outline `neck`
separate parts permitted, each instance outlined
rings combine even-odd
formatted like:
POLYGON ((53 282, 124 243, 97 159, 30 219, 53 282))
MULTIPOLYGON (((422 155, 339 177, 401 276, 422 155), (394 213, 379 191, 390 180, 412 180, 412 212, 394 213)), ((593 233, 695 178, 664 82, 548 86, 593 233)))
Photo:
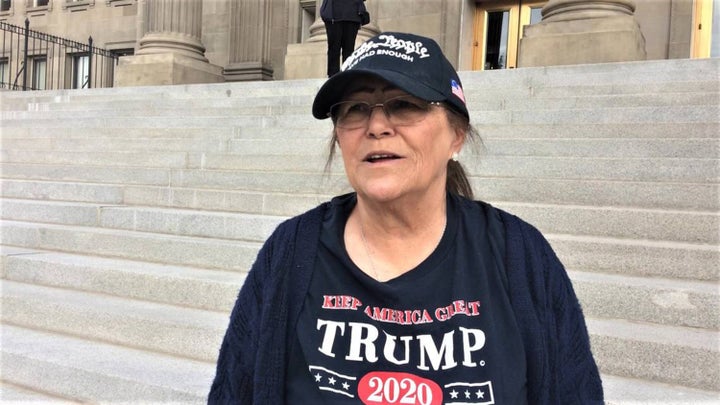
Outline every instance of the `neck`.
POLYGON ((446 193, 443 188, 442 192, 438 192, 433 195, 425 195, 419 198, 408 197, 391 201, 378 201, 370 199, 358 194, 358 201, 353 214, 358 216, 366 232, 375 235, 380 235, 386 238, 404 238, 419 236, 428 230, 444 228, 446 217, 446 193))
POLYGON ((446 226, 446 198, 444 192, 442 197, 418 204, 387 204, 367 201, 358 196, 358 203, 351 215, 346 226, 346 246, 353 261, 370 276, 381 281, 392 279, 414 268, 424 260, 434 251, 442 237, 446 226))

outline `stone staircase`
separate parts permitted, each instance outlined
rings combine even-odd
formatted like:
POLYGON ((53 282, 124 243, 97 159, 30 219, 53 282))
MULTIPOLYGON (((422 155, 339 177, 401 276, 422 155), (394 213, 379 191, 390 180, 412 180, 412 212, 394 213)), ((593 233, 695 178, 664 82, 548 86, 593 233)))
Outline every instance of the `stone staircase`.
MULTIPOLYGON (((309 105, 322 80, 306 80, 161 87, 0 93, 2 193, 2 281, 0 401, 41 402, 154 402, 203 403, 214 374, 214 362, 237 291, 263 240, 279 222, 348 189, 339 159, 328 174, 323 172, 331 123, 312 119, 309 105)), ((461 73, 473 119, 484 141, 462 154, 478 197, 517 214, 542 229, 565 264, 584 307, 594 351, 603 376, 608 404, 720 402, 720 59, 659 61, 461 73)))

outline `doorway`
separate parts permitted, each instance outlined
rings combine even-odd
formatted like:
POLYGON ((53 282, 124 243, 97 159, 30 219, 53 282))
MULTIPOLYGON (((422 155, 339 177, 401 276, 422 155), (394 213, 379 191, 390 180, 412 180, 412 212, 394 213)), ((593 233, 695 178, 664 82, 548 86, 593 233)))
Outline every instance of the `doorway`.
POLYGON ((518 49, 524 26, 541 22, 541 9, 548 1, 497 0, 477 3, 474 17, 473 70, 485 70, 515 68, 517 64, 518 49))
POLYGON ((716 0, 695 0, 693 10, 693 30, 691 42, 691 58, 703 58, 720 56, 720 24, 720 1, 716 0))

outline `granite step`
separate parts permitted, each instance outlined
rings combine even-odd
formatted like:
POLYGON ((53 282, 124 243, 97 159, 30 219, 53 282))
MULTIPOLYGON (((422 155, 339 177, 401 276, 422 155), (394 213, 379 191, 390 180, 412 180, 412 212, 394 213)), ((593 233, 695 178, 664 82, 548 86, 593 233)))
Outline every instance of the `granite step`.
POLYGON ((194 404, 205 403, 215 371, 214 363, 182 358, 68 336, 23 328, 8 324, 2 324, 3 334, 3 344, 0 350, 3 366, 3 381, 81 402, 94 402, 155 403, 168 402, 194 404))
MULTIPOLYGON (((214 374, 214 366, 208 363, 182 359, 60 335, 50 334, 3 324, 5 336, 2 354, 4 367, 3 400, 37 400, 44 403, 65 404, 91 400, 100 401, 205 403, 207 393, 214 374), (56 396, 74 399, 53 399, 38 391, 52 391, 56 396)), ((602 374, 606 402, 610 405, 624 405, 653 402, 672 405, 704 403, 712 403, 720 398, 720 394, 715 391, 708 391, 612 375, 602 374)))
MULTIPOLYGON (((282 140, 295 139, 299 137, 330 139, 332 126, 329 120, 303 121, 290 130, 284 127, 265 127, 254 125, 203 128, 199 120, 185 127, 157 127, 140 120, 138 127, 124 128, 120 137, 117 129, 100 126, 84 128, 62 127, 3 127, 3 140, 18 139, 47 138, 57 139, 74 138, 91 140, 97 138, 118 138, 130 140, 144 138, 182 139, 186 138, 205 139, 229 139, 234 137, 239 139, 282 140)), ((720 122, 713 120, 706 122, 696 122, 691 125, 679 122, 613 123, 587 123, 583 124, 557 123, 537 123, 523 124, 513 123, 493 124, 473 122, 483 139, 494 138, 536 138, 540 139, 571 138, 577 139, 608 138, 620 139, 627 138, 676 138, 680 136, 690 138, 720 138, 720 122)))
POLYGON ((209 238, 158 234, 112 229, 105 229, 64 225, 42 224, 2 220, 3 231, 0 235, 0 244, 19 247, 67 252, 150 262, 242 272, 247 271, 254 260, 260 247, 260 243, 236 240, 211 239, 209 238))
POLYGON ((109 185, 146 185, 171 186, 171 170, 163 168, 147 168, 137 167, 133 168, 119 167, 101 167, 97 166, 87 167, 78 167, 59 165, 25 164, 0 163, 0 170, 3 179, 20 180, 49 181, 55 182, 98 183, 109 185))
POLYGON ((665 278, 692 281, 708 281, 717 283, 720 279, 720 269, 717 265, 720 261, 720 249, 715 245, 660 241, 638 240, 592 236, 583 236, 564 234, 544 234, 566 268, 576 271, 613 274, 636 277, 665 278))
POLYGON ((54 405, 69 404, 80 404, 81 402, 74 400, 54 396, 26 387, 22 387, 0 380, 0 402, 8 404, 50 404, 54 405))
MULTIPOLYGON (((577 139, 610 138, 616 139, 639 138, 650 140, 656 138, 720 138, 720 123, 717 119, 706 122, 696 122, 691 125, 680 122, 612 123, 595 123, 575 124, 559 122, 555 123, 531 123, 527 124, 511 123, 498 124, 478 123, 473 118, 473 123, 478 130, 482 139, 497 138, 527 138, 550 139, 572 138, 577 139)), ((331 122, 326 121, 318 121, 314 126, 298 125, 292 133, 292 137, 288 137, 289 131, 284 128, 273 128, 245 127, 236 129, 237 138, 246 139, 274 139, 284 141, 289 138, 294 139, 299 136, 321 137, 328 140, 331 134, 331 122)), ((153 134, 154 129, 145 129, 148 133, 153 134)))
MULTIPOLYGON (((148 125, 135 128, 126 128, 122 130, 122 134, 118 134, 118 129, 106 127, 80 128, 67 127, 56 128, 10 127, 3 127, 3 141, 10 140, 17 142, 21 140, 26 140, 30 141, 35 138, 52 139, 60 140, 66 138, 88 139, 115 138, 125 139, 129 142, 139 139, 149 139, 153 138, 168 139, 194 139, 199 142, 210 142, 220 140, 226 140, 236 135, 240 136, 241 131, 245 135, 266 131, 270 133, 278 132, 278 129, 263 129, 259 126, 245 127, 246 129, 235 127, 226 127, 206 128, 198 126, 199 122, 194 125, 181 128, 169 128, 155 127, 148 125)), ((167 146, 172 149, 172 144, 167 146)))
POLYGON ((615 319, 665 325, 698 328, 716 331, 720 330, 720 293, 716 282, 700 281, 689 281, 667 278, 654 278, 573 271, 568 272, 586 317, 609 319, 615 319))
MULTIPOLYGON (((167 304, 229 313, 244 279, 244 274, 233 272, 115 259, 23 248, 1 247, 3 259, 2 275, 5 280, 42 286, 75 290, 167 304)), ((570 270, 569 274, 586 316, 621 319, 669 325, 685 326, 718 330, 720 325, 720 309, 716 284, 712 282, 690 281, 666 278, 651 278, 570 270)))
POLYGON ((184 208, 290 216, 303 212, 333 197, 330 190, 326 190, 321 194, 306 194, 275 192, 259 192, 236 190, 177 188, 165 186, 138 186, 119 184, 81 183, 56 181, 15 180, 0 179, 0 197, 11 199, 32 199, 43 201, 83 202, 110 205, 138 205, 175 208, 184 208))
POLYGON ((606 374, 601 375, 605 394, 605 401, 607 405, 625 405, 658 404, 670 405, 713 404, 720 402, 720 391, 708 391, 695 389, 674 385, 652 382, 645 380, 622 377, 606 374))
POLYGON ((493 85, 510 86, 522 83, 528 86, 536 86, 540 84, 547 86, 564 86, 576 84, 587 85, 616 85, 661 84, 704 81, 713 82, 717 86, 716 74, 720 69, 720 64, 715 57, 704 59, 680 59, 611 63, 585 64, 545 67, 529 67, 513 69, 504 69, 484 71, 463 71, 459 73, 465 87, 476 86, 489 86, 493 85))
MULTIPOLYGON (((217 154, 268 156, 305 156, 308 161, 323 161, 329 147, 329 137, 310 130, 296 132, 292 137, 282 140, 272 137, 241 138, 232 136, 199 138, 119 137, 8 137, 3 139, 2 161, 14 163, 45 162, 49 163, 102 164, 118 165, 124 162, 129 166, 147 163, 151 165, 172 159, 173 163, 182 161, 182 152, 187 153, 186 160, 199 160, 201 156, 217 154)), ((640 138, 548 138, 540 136, 528 138, 512 137, 488 137, 477 143, 469 143, 463 151, 463 156, 481 159, 485 156, 533 156, 639 158, 687 158, 720 159, 720 137, 693 138, 668 133, 668 137, 640 138)))
MULTIPOLYGON (((163 161, 170 159, 161 157, 165 154, 181 161, 184 154, 201 151, 205 153, 229 153, 228 145, 233 138, 229 135, 217 138, 209 137, 202 138, 188 137, 169 138, 151 137, 134 137, 130 138, 120 137, 51 137, 3 138, 2 162, 40 162, 50 159, 59 163, 82 164, 100 164, 107 163, 116 166, 126 159, 128 165, 137 165, 143 161, 137 159, 142 159, 151 164, 154 160, 163 161), (142 157, 133 157, 137 155, 142 157)), ((308 138, 305 142, 312 142, 308 138)))
POLYGON ((476 198, 491 202, 500 201, 510 201, 522 203, 538 203, 629 207, 710 211, 720 210, 720 188, 717 183, 659 182, 628 180, 606 180, 566 179, 514 178, 483 176, 477 176, 470 179, 476 198))
POLYGON ((711 244, 720 244, 720 213, 707 211, 691 211, 648 209, 639 209, 627 207, 578 206, 505 202, 495 202, 497 206, 515 214, 534 225, 544 233, 561 234, 571 234, 579 236, 593 236, 639 240, 711 244))
MULTIPOLYGON (((29 111, 0 111, 0 120, 41 120, 49 119, 58 120, 81 119, 136 117, 140 119, 155 119, 161 117, 192 117, 199 119, 206 117, 225 117, 248 116, 253 117, 266 116, 270 117, 287 114, 298 115, 304 114, 310 115, 312 107, 308 104, 309 96, 304 104, 298 105, 285 104, 285 99, 277 98, 274 105, 252 105, 252 99, 242 99, 243 101, 235 106, 227 106, 223 103, 209 102, 205 105, 193 106, 186 102, 176 102, 177 107, 168 106, 158 107, 151 105, 143 106, 143 102, 133 100, 134 104, 131 108, 125 107, 121 104, 117 106, 110 105, 103 109, 93 108, 83 109, 83 105, 96 105, 90 101, 86 104, 75 103, 77 109, 63 110, 48 107, 42 104, 33 106, 29 111)), ((64 107, 68 104, 60 104, 64 107)))
POLYGON ((311 79, 307 80, 259 81, 196 84, 167 86, 143 86, 141 90, 135 87, 128 87, 50 90, 27 92, 5 92, 2 97, 9 102, 39 103, 44 102, 51 102, 64 103, 76 100, 92 101, 97 102, 122 99, 145 99, 149 97, 161 99, 235 98, 258 97, 270 97, 314 94, 325 81, 321 79, 311 79))
POLYGON ((591 338, 592 349, 599 367, 602 373, 678 385, 710 391, 720 391, 720 370, 717 366, 720 362, 720 331, 676 326, 659 325, 621 320, 586 318, 591 338))
MULTIPOLYGON (((514 110, 504 111, 486 111, 471 115, 474 125, 497 124, 553 124, 557 123, 570 124, 641 123, 704 123, 715 122, 720 112, 720 105, 701 105, 683 106, 618 107, 561 109, 514 110)), ((308 113, 269 116, 264 114, 225 116, 217 114, 199 117, 188 116, 182 111, 177 111, 170 115, 144 116, 140 119, 129 117, 104 116, 100 117, 82 117, 68 116, 61 118, 39 118, 29 119, 11 118, 3 119, 3 127, 61 128, 65 127, 84 128, 93 128, 103 126, 114 128, 137 128, 141 126, 176 128, 202 125, 210 128, 217 127, 250 126, 266 128, 273 126, 291 129, 298 125, 312 127, 321 125, 323 121, 317 120, 308 113)))
MULTIPOLYGON (((235 108, 238 114, 275 113, 283 112, 288 107, 304 107, 309 113, 312 100, 313 92, 308 90, 307 94, 254 96, 220 97, 215 96, 207 97, 179 98, 158 98, 141 95, 132 98, 124 97, 102 101, 88 101, 81 98, 60 102, 29 103, 26 111, 42 111, 46 112, 55 111, 82 111, 83 113, 93 111, 103 111, 110 115, 127 111, 163 111, 181 108, 189 111, 199 108, 214 108, 226 109, 235 108)), ((685 97, 685 93, 680 93, 680 97, 685 97)))
MULTIPOLYGON (((310 114, 313 94, 302 96, 292 96, 196 99, 188 100, 175 99, 169 100, 145 98, 129 100, 125 99, 104 101, 73 101, 62 103, 29 103, 26 110, 0 110, 0 118, 5 119, 71 118, 79 116, 84 118, 137 116, 142 117, 183 115, 197 117, 210 116, 310 114)), ((468 103, 472 115, 481 114, 486 111, 509 110, 528 110, 541 109, 550 110, 583 108, 660 106, 715 105, 720 99, 720 92, 707 89, 700 92, 653 92, 629 94, 609 94, 576 96, 571 94, 562 97, 537 95, 530 97, 523 91, 512 91, 499 97, 488 98, 487 94, 468 96, 468 103)))
POLYGON ((216 360, 221 341, 228 323, 227 312, 218 312, 111 296, 103 294, 64 289, 3 280, 3 287, 0 293, 3 309, 0 319, 4 323, 27 328, 80 337, 93 340, 212 363, 216 360))
MULTIPOLYGON (((18 221, 109 228, 155 233, 262 242, 288 216, 273 216, 254 213, 203 211, 142 206, 100 205, 90 203, 5 199, 0 214, 3 219, 18 221)), ((495 205, 521 217, 546 233, 571 234, 582 236, 592 236, 705 244, 719 244, 720 215, 716 212, 668 210, 545 204, 528 204, 509 202, 496 202, 495 205)))
MULTIPOLYGON (((48 149, 42 150, 29 150, 25 148, 5 149, 0 153, 0 161, 11 163, 42 163, 60 165, 83 166, 98 166, 111 167, 115 166, 153 168, 186 168, 194 166, 192 160, 197 160, 196 166, 200 162, 201 156, 192 157, 190 152, 184 151, 149 152, 143 151, 139 144, 136 151, 120 151, 112 148, 112 143, 99 150, 87 147, 90 151, 73 151, 64 147, 67 142, 59 142, 48 139, 50 145, 48 149)), ((16 147, 11 140, 9 148, 16 147)))
MULTIPOLYGON (((238 182, 226 184, 169 185, 168 171, 150 171, 118 169, 114 171, 94 168, 96 172, 106 173, 116 178, 105 179, 92 172, 78 182, 77 172, 73 173, 58 168, 48 176, 38 175, 29 176, 20 170, 14 173, 31 179, 0 179, 0 195, 5 198, 87 202, 105 204, 147 205, 151 206, 246 212, 289 216, 303 212, 336 195, 350 190, 346 182, 339 176, 317 177, 310 187, 290 192, 257 185, 251 188, 238 182), (121 174, 126 174, 127 183, 122 184, 121 174), (56 173, 65 173, 58 177, 56 173)), ((490 202, 507 202, 570 205, 586 205, 704 211, 716 211, 720 209, 720 187, 716 184, 595 180, 533 179, 474 176, 470 179, 477 198, 490 202)), ((258 173, 256 177, 263 178, 264 174, 258 173)), ((239 180, 246 175, 237 175, 239 180)))
POLYGON ((129 260, 6 246, 0 246, 0 254, 3 260, 0 270, 3 279, 23 283, 31 283, 40 286, 68 289, 190 308, 215 311, 228 314, 233 306, 239 290, 245 278, 245 273, 129 260))
MULTIPOLYGON (((578 76, 564 83, 555 85, 535 79, 529 79, 523 89, 515 88, 516 94, 512 94, 513 98, 524 95, 526 97, 551 97, 555 98, 612 95, 639 95, 675 93, 698 93, 708 91, 713 92, 718 89, 717 81, 710 78, 713 76, 709 76, 672 80, 665 82, 645 82, 634 76, 629 80, 638 80, 634 82, 601 82, 603 77, 596 77, 578 76), (590 80, 596 80, 601 81, 592 85, 590 80)), ((467 82, 461 77, 465 88, 471 91, 480 91, 496 97, 502 97, 506 92, 502 92, 503 86, 499 83, 483 87, 474 84, 472 78, 467 82)))
MULTIPOLYGON (((628 176, 633 176, 632 180, 663 181, 716 182, 720 172, 718 168, 720 160, 714 151, 720 146, 720 140, 709 139, 704 142, 681 141, 657 142, 649 144, 622 142, 613 149, 611 142, 606 142, 603 149, 592 150, 593 142, 588 145, 587 152, 572 153, 572 146, 553 154, 533 149, 533 143, 524 143, 518 152, 496 153, 493 148, 498 147, 494 141, 487 142, 487 154, 471 155, 467 153, 461 154, 460 159, 471 175, 558 178, 563 174, 568 178, 629 180, 628 176), (606 151, 617 152, 623 144, 636 146, 635 150, 625 149, 620 153, 602 153, 606 151), (685 149, 696 151, 686 155, 679 154, 685 149)), ((51 141, 51 150, 22 150, 16 145, 14 149, 2 151, 0 159, 3 163, 26 165, 38 164, 68 166, 80 171, 83 166, 185 169, 282 171, 323 172, 327 142, 324 138, 305 142, 290 142, 273 150, 273 141, 228 141, 228 152, 223 153, 180 151, 172 152, 120 151, 112 149, 112 142, 102 151, 95 151, 90 143, 83 147, 91 151, 67 151, 63 146, 64 142, 51 141)), ((558 141, 544 142, 547 150, 553 150, 558 141)), ((339 157, 334 164, 335 171, 342 171, 342 163, 339 157)))
POLYGON ((55 201, 86 202, 100 204, 122 204, 124 200, 124 193, 126 186, 119 184, 114 185, 90 183, 15 180, 0 179, 0 197, 7 198, 29 199, 55 201))
MULTIPOLYGON (((679 76, 666 81, 641 82, 636 76, 616 78, 617 74, 597 75, 590 78, 585 74, 550 79, 533 76, 533 69, 515 69, 515 73, 526 72, 526 76, 515 74, 504 79, 501 71, 485 72, 460 72, 469 106, 475 110, 496 109, 503 106, 505 101, 526 100, 531 101, 518 101, 519 106, 526 102, 541 103, 543 99, 558 100, 558 105, 568 105, 568 100, 592 97, 602 97, 636 99, 636 104, 619 102, 628 105, 657 105, 676 104, 684 100, 699 100, 694 94, 709 93, 712 100, 712 94, 718 90, 717 82, 702 76, 683 78, 679 76), (678 98, 674 101, 665 98, 669 94, 676 94, 678 98)), ((282 105, 289 106, 291 111, 304 104, 309 106, 322 82, 309 80, 309 86, 295 88, 290 91, 280 87, 273 92, 260 92, 251 86, 252 82, 218 84, 205 86, 197 85, 180 88, 144 87, 145 93, 130 93, 108 94, 101 89, 46 92, 6 92, 0 111, 86 111, 96 109, 110 109, 113 105, 123 108, 131 107, 133 102, 143 104, 150 98, 157 100, 148 107, 174 104, 198 107, 209 106, 218 108, 244 106, 248 99, 254 102, 255 106, 269 105, 271 100, 283 99, 282 105), (90 103, 90 109, 82 108, 90 103)), ((279 107, 273 107, 273 111, 289 111, 279 107)), ((573 105, 578 106, 588 103, 588 100, 573 105)), ((613 105, 600 101, 601 105, 613 105)), ((698 101, 687 101, 693 105, 698 101)))
MULTIPOLYGON (((189 309, 113 298, 107 296, 5 281, 2 293, 3 309, 3 323, 31 329, 39 329, 154 352, 159 352, 212 363, 217 355, 217 351, 227 323, 227 315, 219 313, 211 318, 206 310, 202 314, 189 309)), ((602 372, 634 378, 643 378, 707 390, 720 390, 717 381, 717 371, 709 371, 720 358, 717 342, 720 335, 717 331, 662 325, 633 323, 625 320, 599 319, 588 317, 588 325, 594 354, 602 372), (618 361, 618 355, 624 358, 621 366, 618 361), (663 357, 656 357, 657 352, 665 353, 663 357)))
MULTIPOLYGON (((132 231, 22 222, 3 220, 2 244, 18 247, 49 250, 178 265, 209 268, 242 272, 248 270, 262 243, 237 240, 211 239, 194 236, 182 236, 132 231)), ((561 234, 547 234, 547 238, 566 267, 574 270, 644 276, 699 280, 718 281, 720 271, 715 264, 720 260, 720 253, 715 245, 661 241, 653 241, 561 234)))

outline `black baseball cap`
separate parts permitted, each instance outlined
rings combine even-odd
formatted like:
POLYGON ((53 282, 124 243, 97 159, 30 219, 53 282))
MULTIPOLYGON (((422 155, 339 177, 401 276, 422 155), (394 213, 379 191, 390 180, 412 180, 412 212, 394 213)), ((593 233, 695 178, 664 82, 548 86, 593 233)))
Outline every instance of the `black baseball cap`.
POLYGON ((312 108, 313 116, 318 119, 327 119, 331 106, 341 100, 350 84, 360 76, 370 75, 384 80, 413 96, 429 101, 444 102, 469 119, 467 108, 461 82, 456 71, 444 55, 439 46, 433 39, 408 33, 392 32, 384 32, 369 39, 359 47, 345 60, 341 71, 332 76, 322 85, 315 98, 312 108))

